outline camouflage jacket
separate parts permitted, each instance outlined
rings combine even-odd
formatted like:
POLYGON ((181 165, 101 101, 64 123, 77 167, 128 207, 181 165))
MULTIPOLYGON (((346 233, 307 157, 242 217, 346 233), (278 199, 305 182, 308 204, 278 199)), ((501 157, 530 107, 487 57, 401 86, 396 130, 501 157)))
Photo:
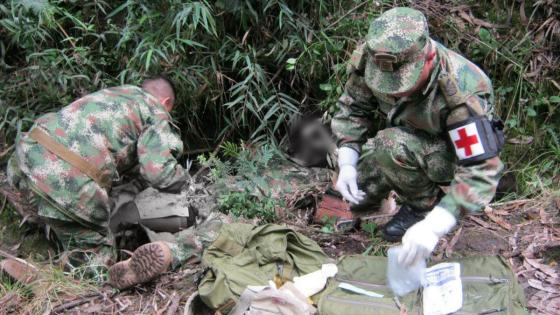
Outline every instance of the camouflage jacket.
MULTIPOLYGON (((77 100, 55 113, 49 113, 37 119, 33 127, 42 129, 58 142, 79 155, 97 168, 109 174, 113 181, 118 181, 123 173, 139 165, 141 177, 151 186, 163 190, 177 189, 184 178, 185 172, 175 159, 184 150, 181 140, 172 129, 169 114, 156 98, 138 87, 127 85, 105 89, 83 97, 77 100)), ((87 221, 91 221, 91 216, 102 221, 110 212, 110 202, 107 190, 101 187, 88 176, 47 150, 25 133, 18 138, 14 157, 20 170, 36 188, 56 202, 59 206, 72 212, 87 221)), ((39 213, 44 216, 59 218, 55 213, 39 213)))
MULTIPOLYGON (((366 142, 376 110, 387 116, 387 127, 401 126, 421 130, 447 141, 448 137, 446 127, 469 118, 470 112, 464 107, 456 107, 452 109, 447 102, 438 84, 438 78, 443 71, 455 77, 459 88, 476 103, 473 109, 479 114, 484 114, 491 118, 494 105, 494 97, 491 81, 477 66, 463 57, 434 41, 437 48, 436 62, 440 65, 432 73, 428 83, 421 93, 408 97, 397 99, 389 95, 376 94, 367 86, 375 83, 375 78, 368 76, 368 68, 358 69, 353 66, 349 67, 349 76, 344 92, 338 100, 338 111, 332 119, 331 126, 339 147, 347 146, 361 153, 361 146, 366 142)), ((438 204, 457 216, 463 211, 475 212, 479 211, 490 202, 494 195, 503 166, 498 156, 478 164, 469 166, 457 166, 449 191, 438 204)))

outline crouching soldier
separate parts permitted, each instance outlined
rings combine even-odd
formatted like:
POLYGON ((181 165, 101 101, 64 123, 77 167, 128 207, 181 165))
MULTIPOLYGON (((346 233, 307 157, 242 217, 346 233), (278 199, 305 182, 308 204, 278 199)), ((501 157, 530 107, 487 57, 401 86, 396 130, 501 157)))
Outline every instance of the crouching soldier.
POLYGON ((384 228, 384 239, 395 241, 402 240, 404 249, 399 259, 407 264, 429 256, 440 238, 455 226, 460 215, 466 212, 477 212, 487 205, 493 197, 504 166, 498 155, 503 143, 502 123, 492 118, 494 97, 490 80, 477 66, 429 37, 426 18, 421 12, 408 8, 394 8, 384 13, 372 22, 364 44, 354 51, 349 69, 349 76, 344 92, 338 101, 339 110, 333 118, 331 127, 338 141, 338 157, 339 175, 335 188, 353 205, 352 210, 357 214, 376 209, 391 190, 397 192, 401 205, 399 211, 384 228), (386 117, 387 128, 379 131, 374 138, 366 139, 376 112, 386 117), (444 193, 441 186, 449 186, 444 193))
MULTIPOLYGON (((186 172, 176 159, 181 153, 184 146, 172 127, 170 113, 174 105, 175 95, 171 82, 162 77, 146 80, 141 87, 128 85, 104 89, 79 99, 55 113, 49 113, 37 119, 29 132, 18 135, 15 152, 8 163, 8 177, 11 185, 34 201, 41 220, 48 225, 66 250, 76 248, 99 248, 102 256, 107 257, 114 252, 114 239, 111 234, 128 219, 138 221, 146 217, 134 212, 138 210, 126 203, 135 197, 129 194, 129 200, 122 200, 126 194, 114 197, 116 191, 111 192, 114 185, 122 182, 122 177, 135 170, 139 182, 163 192, 177 193, 185 183, 186 172), (117 223, 109 223, 115 208, 124 208, 126 213, 115 216, 117 223)), ((168 269, 173 261, 173 244, 163 242, 152 242, 139 247, 130 259, 113 265, 109 270, 110 282, 115 286, 121 288, 148 281, 168 269)), ((145 221, 165 226, 169 223, 177 230, 185 228, 187 222, 181 218, 182 213, 152 213, 145 221), (161 217, 171 218, 167 223, 161 217)), ((10 268, 9 263, 4 262, 3 267, 10 268)))

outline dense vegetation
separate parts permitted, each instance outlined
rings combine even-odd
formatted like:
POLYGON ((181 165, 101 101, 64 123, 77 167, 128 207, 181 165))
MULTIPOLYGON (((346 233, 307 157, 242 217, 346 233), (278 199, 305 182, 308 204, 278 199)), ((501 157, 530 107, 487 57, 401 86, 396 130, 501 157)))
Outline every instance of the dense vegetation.
POLYGON ((168 73, 175 81, 179 92, 175 115, 190 153, 211 150, 224 139, 238 144, 240 140, 278 144, 293 118, 301 114, 323 115, 327 121, 345 82, 346 61, 359 40, 366 34, 369 20, 395 5, 411 5, 425 12, 429 19, 433 37, 466 55, 488 72, 494 82, 497 99, 496 110, 506 123, 510 143, 503 156, 512 172, 518 175, 520 193, 538 193, 558 186, 560 159, 560 4, 555 0, 524 1, 498 0, 492 2, 439 0, 399 1, 319 0, 315 1, 275 0, 158 1, 8 0, 0 4, 0 142, 10 146, 18 129, 26 130, 38 115, 65 105, 79 96, 107 86, 140 82, 143 77, 162 72, 168 73))
MULTIPOLYGON (((535 198, 560 190, 560 0, 415 0, 121 0, 2 0, 0 4, 0 169, 13 149, 12 145, 18 130, 27 130, 38 116, 66 105, 76 98, 102 88, 126 83, 137 84, 145 77, 166 72, 176 83, 179 101, 174 113, 186 145, 186 155, 208 173, 215 186, 228 188, 217 199, 218 211, 268 222, 277 222, 276 209, 292 206, 265 191, 256 197, 249 192, 272 182, 260 170, 278 166, 279 150, 292 123, 300 116, 322 117, 328 123, 346 79, 346 64, 353 49, 366 34, 370 20, 393 6, 413 6, 428 15, 432 37, 468 57, 484 69, 493 81, 496 95, 496 112, 506 123, 508 142, 502 156, 507 164, 509 179, 517 178, 516 191, 507 198, 535 198), (227 178, 237 174, 236 190, 229 190, 227 178), (203 152, 219 153, 194 156, 203 152)), ((20 221, 4 199, 0 201, 0 245, 34 261, 51 263, 43 272, 43 279, 32 289, 0 276, 0 296, 7 302, 4 308, 24 309, 33 314, 65 304, 68 296, 98 296, 100 284, 106 280, 106 267, 95 263, 94 255, 88 251, 91 262, 82 266, 71 265, 66 256, 52 256, 42 231, 20 221)), ((554 252, 540 243, 524 243, 526 237, 544 242, 536 231, 545 230, 543 222, 537 229, 515 229, 514 247, 554 252)), ((364 254, 383 254, 375 222, 361 225, 370 242, 364 254)), ((155 292, 117 297, 119 307, 133 295, 138 296, 131 304, 153 304, 162 291, 159 283, 155 292)), ((523 220, 522 225, 547 213, 520 211, 514 205, 515 221, 523 220)), ((321 232, 333 233, 332 221, 321 232)), ((173 283, 173 295, 182 287, 173 283)), ((522 269, 516 273, 525 277, 528 270, 522 269)), ((102 292, 105 300, 116 295, 102 292)), ((540 274, 534 282, 542 286, 540 274)))

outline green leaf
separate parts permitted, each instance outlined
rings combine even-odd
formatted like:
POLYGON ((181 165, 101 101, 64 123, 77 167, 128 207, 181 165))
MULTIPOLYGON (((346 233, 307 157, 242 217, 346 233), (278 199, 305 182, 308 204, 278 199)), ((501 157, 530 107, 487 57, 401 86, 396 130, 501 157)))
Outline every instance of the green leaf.
POLYGON ((332 234, 334 232, 332 226, 324 226, 321 228, 321 232, 327 234, 332 234))
POLYGON ((553 103, 560 103, 560 96, 551 96, 549 99, 550 102, 553 103))
POLYGON ((108 19, 119 13, 119 12, 123 10, 133 2, 131 1, 127 1, 118 7, 108 15, 107 16, 106 18, 108 19))
POLYGON ((150 63, 153 53, 153 48, 152 48, 148 51, 145 64, 146 72, 149 69, 150 63))
POLYGON ((493 38, 491 33, 485 28, 480 28, 479 33, 479 38, 484 41, 488 43, 493 42, 493 38))
POLYGON ((531 117, 535 117, 537 116, 537 112, 531 107, 527 107, 526 110, 528 116, 531 117))
POLYGON ((319 87, 321 90, 326 91, 331 91, 333 87, 332 86, 330 83, 323 83, 325 84, 320 84, 319 87))

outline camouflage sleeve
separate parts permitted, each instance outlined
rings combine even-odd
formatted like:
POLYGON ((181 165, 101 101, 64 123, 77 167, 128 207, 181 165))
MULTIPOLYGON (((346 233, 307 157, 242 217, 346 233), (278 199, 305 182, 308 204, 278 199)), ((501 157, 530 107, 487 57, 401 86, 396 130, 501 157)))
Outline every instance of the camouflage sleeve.
POLYGON ((364 77, 360 75, 357 71, 352 71, 345 87, 344 92, 337 101, 338 110, 331 121, 331 128, 336 138, 338 147, 347 146, 361 153, 361 146, 367 141, 366 137, 368 130, 371 126, 371 119, 376 106, 375 98, 366 84, 364 77))
POLYGON ((139 137, 137 147, 138 159, 140 166, 140 173, 145 180, 153 187, 161 190, 174 192, 179 191, 184 182, 186 174, 182 166, 180 166, 176 158, 183 151, 183 145, 178 135, 173 132, 167 120, 159 120, 146 128, 139 137))
POLYGON ((495 194, 499 179, 501 177, 504 166, 499 157, 494 157, 475 165, 457 167, 453 181, 448 192, 440 201, 439 206, 443 207, 457 217, 463 214, 482 211, 485 206, 489 204, 495 194))
MULTIPOLYGON (((463 214, 468 213, 479 212, 490 203, 495 194, 498 183, 504 169, 504 165, 498 156, 488 159, 477 164, 465 166, 457 166, 455 173, 454 178, 447 193, 438 204, 449 211, 457 217, 463 214)), ((491 103, 493 99, 492 95, 470 95, 468 103, 472 109, 477 113, 486 112, 493 107, 491 103)), ((470 115, 465 105, 454 109, 447 118, 447 126, 464 120, 470 115)))

